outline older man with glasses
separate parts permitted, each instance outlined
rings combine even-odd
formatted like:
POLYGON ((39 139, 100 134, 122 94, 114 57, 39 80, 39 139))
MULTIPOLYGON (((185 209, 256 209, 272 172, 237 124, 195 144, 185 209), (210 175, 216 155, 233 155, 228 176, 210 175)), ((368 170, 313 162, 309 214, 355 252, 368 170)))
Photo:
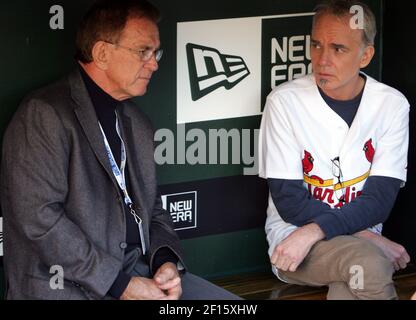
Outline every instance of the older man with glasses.
POLYGON ((5 226, 4 259, 8 299, 127 299, 131 300, 216 299, 239 299, 234 295, 185 271, 178 237, 174 231, 170 215, 163 209, 157 186, 153 152, 153 132, 148 119, 129 98, 144 95, 153 73, 158 70, 158 62, 162 55, 157 24, 160 12, 146 0, 104 0, 94 4, 82 21, 77 37, 77 59, 80 67, 63 80, 35 92, 25 99, 13 119, 5 134, 2 164, 2 193, 1 202, 5 226), (58 270, 58 278, 52 278, 58 270))
POLYGON ((397 295, 392 278, 394 271, 405 268, 410 258, 404 247, 382 236, 382 223, 386 221, 393 206, 400 188, 406 182, 409 130, 409 103, 400 92, 373 79, 360 71, 370 63, 374 54, 374 41, 376 33, 376 24, 374 15, 366 5, 355 1, 335 0, 318 5, 312 26, 311 51, 313 74, 278 86, 268 97, 260 131, 260 176, 268 180, 270 191, 268 214, 266 225, 267 238, 270 246, 269 253, 273 271, 283 281, 305 285, 329 287, 328 299, 396 299, 397 295), (357 8, 362 11, 364 19, 363 28, 353 28, 354 13, 357 8))

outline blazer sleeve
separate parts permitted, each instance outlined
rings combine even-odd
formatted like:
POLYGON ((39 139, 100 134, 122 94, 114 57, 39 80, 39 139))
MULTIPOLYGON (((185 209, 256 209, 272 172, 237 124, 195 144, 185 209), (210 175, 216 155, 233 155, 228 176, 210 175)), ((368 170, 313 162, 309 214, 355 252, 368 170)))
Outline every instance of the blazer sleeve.
POLYGON ((93 244, 79 227, 68 218, 65 209, 65 201, 69 185, 67 174, 70 156, 70 140, 66 135, 63 124, 56 110, 41 99, 31 99, 24 101, 12 121, 5 135, 3 146, 2 165, 2 207, 4 216, 12 227, 14 232, 19 232, 33 249, 46 267, 57 265, 63 266, 65 279, 80 288, 91 298, 95 299, 104 297, 115 280, 121 267, 121 262, 115 257, 93 244))
POLYGON ((162 201, 159 193, 155 202, 152 219, 150 226, 150 264, 152 275, 158 270, 154 270, 154 263, 155 256, 159 249, 165 248, 169 248, 172 252, 178 259, 178 270, 182 271, 186 268, 183 259, 183 255, 178 235, 174 229, 172 219, 168 212, 164 208, 163 210, 162 201))

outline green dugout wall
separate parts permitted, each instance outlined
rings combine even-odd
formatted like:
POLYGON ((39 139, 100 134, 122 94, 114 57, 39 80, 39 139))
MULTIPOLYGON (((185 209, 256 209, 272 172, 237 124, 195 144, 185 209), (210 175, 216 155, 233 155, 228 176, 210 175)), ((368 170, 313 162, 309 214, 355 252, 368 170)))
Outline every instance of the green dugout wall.
MULTIPOLYGON (((259 2, 222 0, 201 1, 181 0, 152 0, 164 15, 160 24, 161 40, 164 53, 159 70, 153 77, 146 96, 135 99, 139 107, 152 119, 157 135, 158 176, 164 204, 174 219, 185 250, 188 267, 192 272, 209 278, 231 274, 269 269, 265 236, 263 228, 267 204, 267 185, 256 176, 256 130, 259 126, 265 98, 274 86, 310 71, 308 47, 311 12, 317 1, 305 0, 263 0, 259 2), (221 142, 215 134, 226 133, 230 137, 221 142)), ((16 0, 0 3, 0 37, 2 41, 0 55, 2 78, 0 82, 0 132, 1 136, 22 98, 29 92, 63 76, 76 66, 73 56, 76 26, 92 1, 76 2, 67 0, 55 1, 30 1, 16 0), (57 23, 56 14, 60 11, 49 11, 55 5, 60 5, 64 15, 64 29, 51 30, 50 22, 57 23)), ((366 72, 377 79, 381 79, 381 38, 379 32, 376 57, 366 72)), ((383 6, 381 0, 364 1, 369 4, 377 15, 380 31, 383 6)))

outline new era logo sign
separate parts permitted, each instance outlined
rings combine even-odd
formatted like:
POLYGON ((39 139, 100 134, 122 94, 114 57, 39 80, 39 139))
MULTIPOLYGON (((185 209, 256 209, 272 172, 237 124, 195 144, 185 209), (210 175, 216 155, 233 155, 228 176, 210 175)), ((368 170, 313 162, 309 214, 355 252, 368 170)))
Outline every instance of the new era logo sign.
POLYGON ((223 87, 228 91, 234 87, 251 73, 242 57, 223 54, 215 48, 211 48, 195 44, 189 43, 186 46, 188 62, 191 90, 192 100, 196 101, 207 95, 218 88, 223 87))
POLYGON ((261 115, 261 54, 262 44, 261 37, 262 27, 261 18, 238 18, 213 20, 178 22, 177 28, 177 123, 181 124, 256 116, 261 115), (240 36, 244 29, 244 37, 240 36))
POLYGON ((272 89, 281 82, 286 81, 304 74, 309 71, 308 37, 312 20, 313 13, 291 14, 224 19, 178 22, 177 28, 177 123, 181 124, 257 116, 261 115, 266 98, 272 89))
POLYGON ((162 195, 163 208, 168 211, 172 218, 174 225, 175 230, 182 230, 196 228, 197 226, 197 194, 196 190, 191 192, 179 193, 167 195, 162 195))

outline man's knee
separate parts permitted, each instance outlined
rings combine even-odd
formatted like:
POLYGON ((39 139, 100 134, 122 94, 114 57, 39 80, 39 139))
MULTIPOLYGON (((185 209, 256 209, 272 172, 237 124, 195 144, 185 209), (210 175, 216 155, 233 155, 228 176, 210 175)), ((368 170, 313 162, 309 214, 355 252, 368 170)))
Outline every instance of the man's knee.
POLYGON ((363 242, 358 250, 353 254, 353 258, 349 264, 349 278, 348 283, 352 293, 362 299, 393 299, 397 298, 392 277, 394 270, 393 264, 384 254, 379 248, 368 242, 363 242))
POLYGON ((349 264, 350 266, 350 274, 354 269, 358 270, 362 270, 365 278, 371 279, 371 278, 391 280, 392 276, 394 272, 394 268, 392 263, 379 248, 374 245, 368 241, 363 240, 356 249, 349 264))

